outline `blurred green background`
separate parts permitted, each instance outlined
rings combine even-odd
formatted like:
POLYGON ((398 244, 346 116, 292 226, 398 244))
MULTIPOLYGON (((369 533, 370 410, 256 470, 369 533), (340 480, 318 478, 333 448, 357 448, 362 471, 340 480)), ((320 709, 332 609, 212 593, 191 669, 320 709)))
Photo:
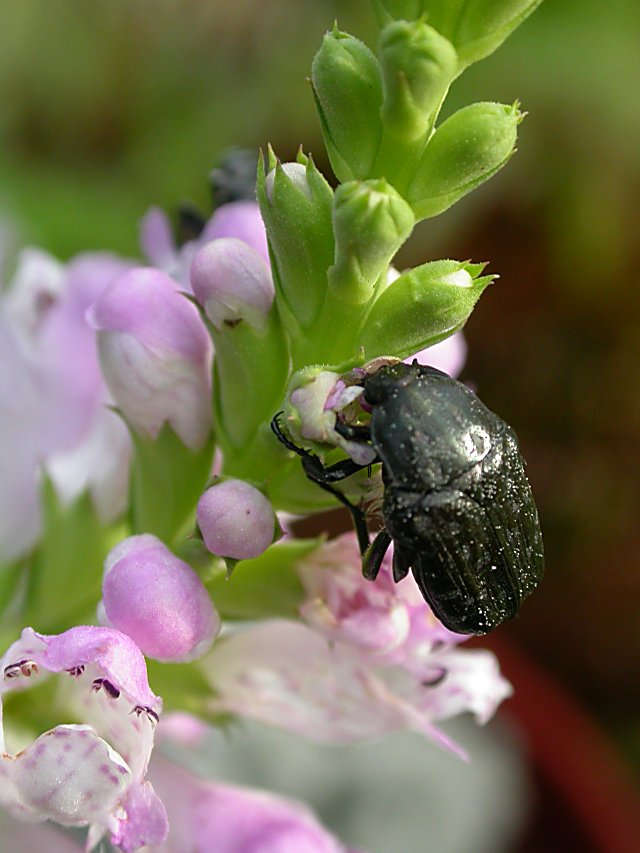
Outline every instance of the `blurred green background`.
MULTIPOLYGON (((529 116, 521 127, 518 154, 497 177, 441 217, 421 224, 401 256, 405 264, 441 257, 484 259, 502 278, 487 292, 468 324, 469 358, 465 374, 487 403, 517 428, 546 533, 548 575, 517 621, 506 630, 567 683, 618 739, 630 765, 640 768, 640 392, 640 289, 637 285, 640 170, 640 31, 636 0, 548 0, 494 55, 473 67, 454 85, 445 111, 476 100, 521 101, 529 116)), ((151 203, 170 209, 188 199, 208 209, 207 175, 223 149, 231 145, 257 148, 271 141, 281 158, 292 158, 301 142, 329 175, 306 74, 323 32, 334 21, 372 44, 375 38, 374 18, 367 2, 300 0, 112 0, 88 3, 84 0, 25 0, 3 6, 0 30, 0 218, 20 243, 37 243, 64 259, 86 248, 106 248, 137 255, 137 222, 151 203)))

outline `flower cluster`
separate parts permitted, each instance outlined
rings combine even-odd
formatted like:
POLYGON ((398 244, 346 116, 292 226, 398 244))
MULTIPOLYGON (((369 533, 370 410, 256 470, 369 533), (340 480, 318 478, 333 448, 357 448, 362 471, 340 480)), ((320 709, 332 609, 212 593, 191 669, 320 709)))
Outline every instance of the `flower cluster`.
POLYGON ((203 780, 185 768, 202 729, 233 716, 252 718, 324 742, 345 743, 408 728, 461 757, 467 755, 439 723, 466 711, 484 724, 511 690, 490 652, 462 648, 465 638, 446 629, 428 608, 412 576, 398 581, 390 548, 373 583, 362 575, 363 528, 330 541, 297 537, 293 518, 342 504, 358 510, 375 505, 383 487, 375 448, 357 438, 369 414, 361 380, 383 365, 414 358, 456 376, 465 359, 462 327, 493 276, 483 274, 484 265, 443 259, 398 272, 392 262, 418 221, 442 212, 500 168, 513 153, 520 114, 516 105, 472 104, 437 124, 447 87, 466 66, 492 52, 536 5, 535 0, 460 2, 455 29, 436 3, 375 0, 380 29, 377 53, 338 28, 327 34, 313 62, 312 81, 327 150, 339 184, 335 190, 302 151, 294 163, 281 163, 271 148, 248 179, 235 154, 214 176, 221 202, 208 219, 194 217, 189 241, 175 243, 169 218, 154 207, 141 223, 142 262, 105 253, 85 253, 64 264, 35 248, 22 251, 0 300, 0 596, 4 652, 0 666, 0 804, 8 815, 1 831, 13 846, 77 851, 77 836, 53 827, 86 827, 85 850, 94 849, 105 837, 117 850, 215 850, 221 853, 349 853, 304 805, 265 793, 203 780), (304 474, 321 463, 361 473, 335 488, 304 474), (152 753, 155 735, 180 744, 185 767, 152 753))

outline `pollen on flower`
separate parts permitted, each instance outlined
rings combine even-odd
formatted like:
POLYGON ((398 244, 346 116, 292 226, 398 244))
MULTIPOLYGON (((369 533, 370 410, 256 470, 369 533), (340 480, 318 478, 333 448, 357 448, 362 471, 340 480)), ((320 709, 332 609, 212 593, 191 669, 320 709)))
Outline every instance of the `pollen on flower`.
POLYGON ((22 660, 14 664, 10 664, 4 668, 4 679, 12 679, 20 676, 29 677, 33 674, 38 674, 39 670, 37 664, 31 660, 22 660))
POLYGON ((102 689, 110 699, 116 699, 120 696, 120 692, 111 682, 104 678, 97 678, 92 683, 92 691, 97 692, 102 689))

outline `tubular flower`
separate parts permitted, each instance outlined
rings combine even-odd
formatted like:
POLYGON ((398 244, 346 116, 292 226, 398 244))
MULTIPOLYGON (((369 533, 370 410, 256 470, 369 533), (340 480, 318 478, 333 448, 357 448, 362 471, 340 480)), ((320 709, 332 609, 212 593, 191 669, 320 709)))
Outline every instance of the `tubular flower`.
POLYGON ((391 554, 387 555, 375 584, 363 579, 355 535, 348 534, 321 547, 301 564, 300 573, 308 595, 300 610, 307 626, 279 619, 240 631, 220 642, 202 663, 215 691, 213 709, 229 711, 296 732, 317 741, 350 742, 405 728, 416 730, 440 745, 464 757, 464 751, 434 724, 468 710, 484 724, 511 690, 491 652, 468 651, 457 648, 464 638, 447 630, 434 617, 410 577, 395 585, 391 579, 391 554))
POLYGON ((130 638, 111 628, 80 626, 54 636, 41 635, 26 627, 0 661, 0 701, 13 690, 22 690, 56 673, 67 681, 69 707, 73 716, 86 721, 82 724, 59 725, 36 738, 32 743, 16 752, 0 730, 0 804, 15 817, 34 823, 49 819, 66 826, 90 826, 86 849, 91 849, 107 832, 113 845, 124 851, 133 851, 147 844, 158 844, 166 837, 168 826, 164 807, 145 777, 162 704, 149 688, 143 655, 130 638))
POLYGON ((51 479, 61 501, 69 503, 88 489, 103 523, 114 520, 125 508, 128 476, 129 440, 125 426, 107 406, 110 401, 98 364, 94 332, 84 317, 87 309, 114 277, 130 267, 126 261, 108 253, 83 253, 64 266, 44 252, 25 250, 20 254, 16 274, 0 298, 0 465, 0 561, 22 556, 37 541, 40 531, 39 473, 43 468, 51 479))
POLYGON ((210 390, 211 343, 195 307, 178 290, 174 280, 154 268, 137 268, 129 271, 111 283, 91 309, 91 320, 96 330, 101 365, 108 385, 118 406, 136 431, 155 438, 164 423, 168 422, 188 448, 197 449, 203 446, 211 429, 210 390))

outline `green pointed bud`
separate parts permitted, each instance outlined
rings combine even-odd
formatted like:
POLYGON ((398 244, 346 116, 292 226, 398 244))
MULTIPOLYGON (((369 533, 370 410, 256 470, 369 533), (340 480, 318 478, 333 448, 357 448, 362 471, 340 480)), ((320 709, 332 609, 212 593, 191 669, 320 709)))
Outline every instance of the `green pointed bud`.
POLYGON ((342 303, 361 304, 370 299, 376 281, 385 272, 394 255, 411 234, 415 221, 411 207, 384 178, 360 182, 350 182, 342 185, 335 191, 333 217, 336 246, 335 263, 328 273, 329 287, 342 303))
POLYGON ((406 196, 418 219, 430 218, 441 213, 493 175, 509 160, 515 149, 518 125, 524 117, 516 104, 509 106, 497 103, 481 102, 466 107, 455 113, 439 126, 431 138, 419 162, 406 196))
POLYGON ((293 336, 312 325, 325 298, 327 271, 334 261, 334 243, 331 217, 332 213, 333 193, 328 183, 315 166, 312 160, 301 155, 296 163, 279 163, 265 175, 263 161, 258 171, 257 192, 262 216, 268 236, 278 307, 283 321, 293 336))
POLYGON ((451 41, 458 52, 463 68, 489 55, 537 8, 542 0, 373 0, 377 15, 381 25, 392 19, 415 20, 424 15, 430 24, 451 41))
POLYGON ((378 56, 382 72, 383 92, 382 121, 386 130, 397 138, 412 141, 424 138, 430 132, 443 99, 458 70, 457 54, 452 44, 432 27, 421 21, 410 22, 402 20, 390 23, 381 32, 378 45, 378 56))
POLYGON ((463 10, 458 23, 455 41, 464 64, 469 65, 489 55, 496 50, 517 27, 535 10, 542 0, 469 0, 463 4, 463 10))
POLYGON ((334 172, 341 182, 369 178, 375 160, 382 132, 380 109, 382 102, 382 90, 379 70, 376 58, 367 46, 354 37, 335 28, 324 36, 322 44, 313 61, 311 80, 326 147, 334 172))
POLYGON ((447 337, 464 325, 484 289, 496 276, 480 276, 485 265, 449 260, 440 260, 422 265, 401 275, 384 290, 374 304, 357 344, 362 347, 367 360, 383 355, 405 358, 447 337))

